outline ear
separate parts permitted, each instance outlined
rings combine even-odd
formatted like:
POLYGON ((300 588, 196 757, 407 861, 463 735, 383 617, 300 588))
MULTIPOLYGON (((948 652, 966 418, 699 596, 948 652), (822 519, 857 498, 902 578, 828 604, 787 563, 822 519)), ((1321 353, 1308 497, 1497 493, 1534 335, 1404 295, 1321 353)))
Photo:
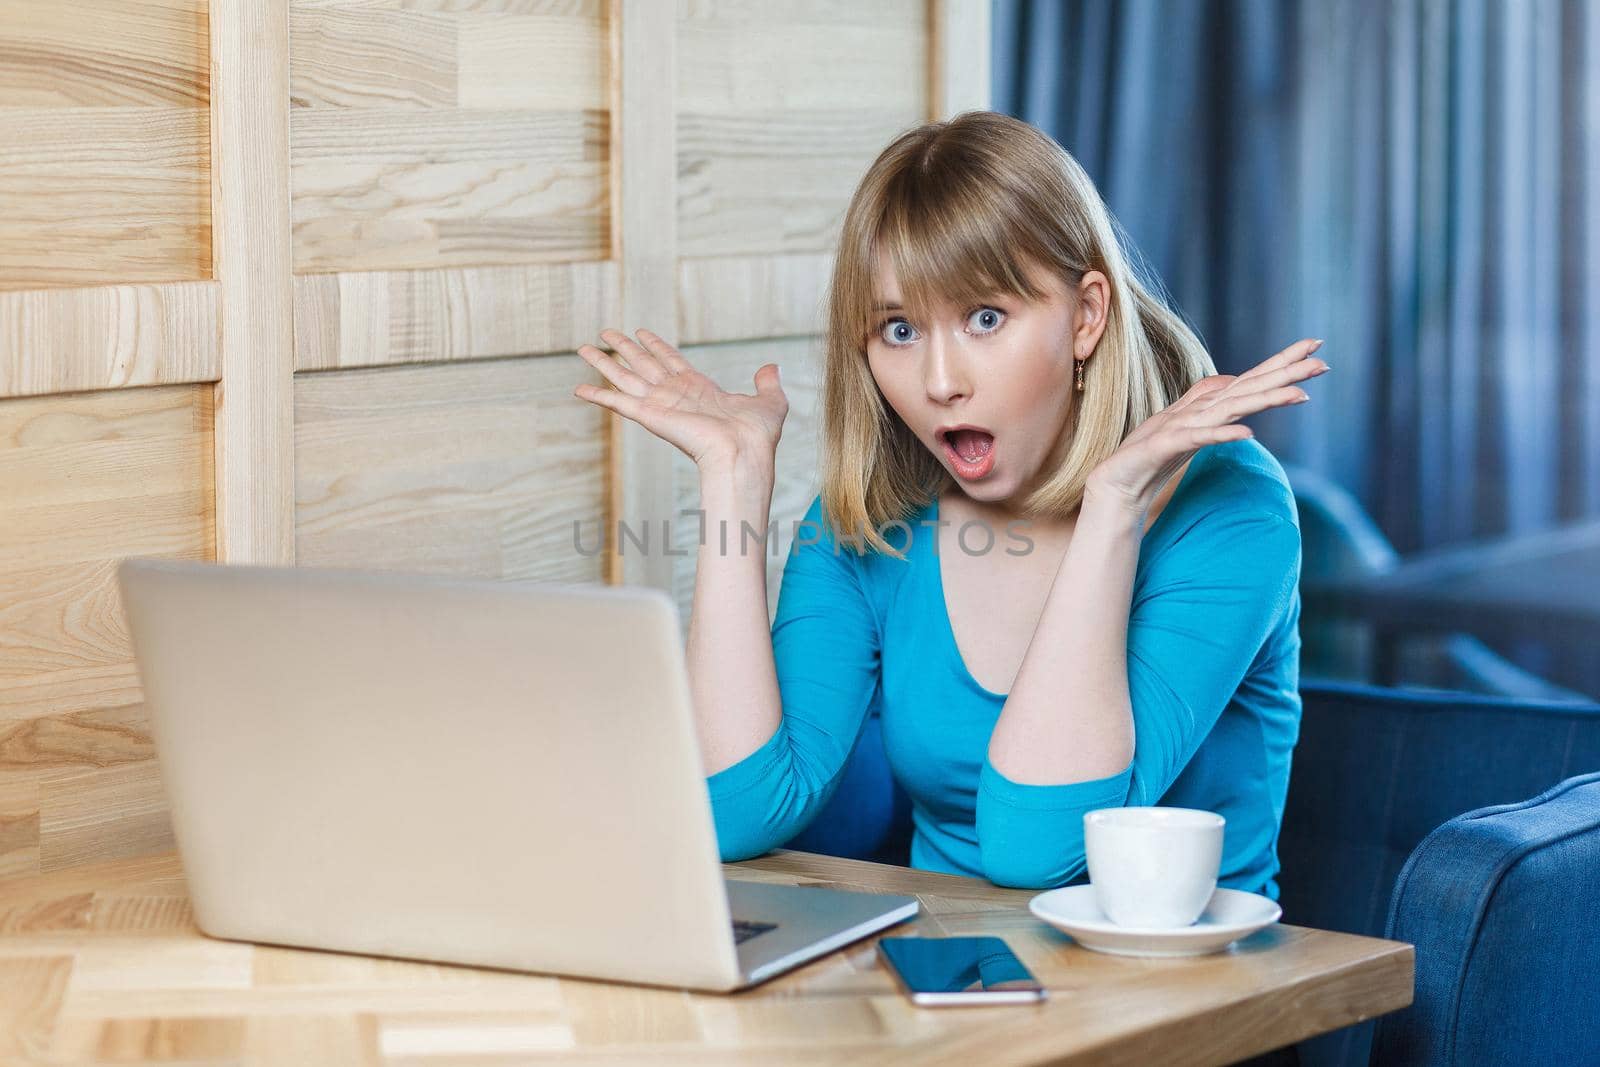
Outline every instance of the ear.
POLYGON ((1107 324, 1110 293, 1110 282, 1103 273, 1096 270, 1084 272, 1075 289, 1076 306, 1074 311, 1073 340, 1074 358, 1086 360, 1093 354, 1107 324))

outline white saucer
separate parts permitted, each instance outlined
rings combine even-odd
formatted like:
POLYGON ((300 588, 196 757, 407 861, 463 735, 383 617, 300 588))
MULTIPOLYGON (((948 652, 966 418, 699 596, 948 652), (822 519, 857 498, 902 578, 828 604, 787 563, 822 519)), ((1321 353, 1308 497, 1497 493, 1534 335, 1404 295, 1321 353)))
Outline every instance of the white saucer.
POLYGON ((1073 937, 1083 947, 1104 953, 1142 957, 1178 957, 1204 955, 1224 949, 1236 941, 1277 921, 1282 913, 1279 905, 1266 896, 1219 887, 1195 925, 1171 929, 1144 929, 1118 926, 1105 917, 1096 901, 1092 885, 1077 885, 1051 890, 1035 896, 1028 905, 1032 914, 1073 937))

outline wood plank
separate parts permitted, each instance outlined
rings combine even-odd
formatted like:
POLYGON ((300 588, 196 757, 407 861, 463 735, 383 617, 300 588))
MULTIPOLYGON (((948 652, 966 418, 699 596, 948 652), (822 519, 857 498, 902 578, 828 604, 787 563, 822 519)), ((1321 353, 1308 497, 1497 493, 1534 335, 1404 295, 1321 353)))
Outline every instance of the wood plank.
POLYGON ((579 380, 598 385, 601 380, 577 355, 302 374, 296 378, 297 558, 302 565, 419 571, 481 577, 598 582, 602 565, 597 550, 580 551, 577 545, 596 546, 604 495, 602 412, 570 395, 579 380))
POLYGON ((290 100, 292 108, 448 108, 456 105, 458 21, 443 13, 343 4, 311 4, 290 0, 290 100))
MULTIPOLYGON (((0 290, 194 280, 210 277, 212 236, 208 192, 208 116, 203 107, 13 107, 10 100, 0 111, 0 226, 0 290)), ((9 45, 6 25, 0 21, 0 53, 9 45)), ((145 56, 140 62, 161 63, 162 58, 145 56)))
POLYGON ((294 0, 291 9, 292 60, 291 89, 293 107, 442 108, 574 111, 606 108, 607 3, 603 0, 411 0, 404 4, 366 0, 294 0))
POLYGON ((315 370, 572 351, 618 319, 618 270, 612 261, 385 272, 300 275, 295 278, 296 369, 315 370))
POLYGON ((148 738, 148 722, 140 725, 148 756, 125 764, 94 768, 51 777, 40 784, 40 869, 46 871, 130 856, 146 855, 173 848, 173 837, 167 799, 148 738))
POLYGON ((416 269, 605 259, 609 221, 609 118, 606 111, 607 7, 605 0, 571 0, 560 5, 523 2, 374 4, 357 2, 292 4, 292 196, 295 269, 303 273, 416 269))
POLYGON ((752 117, 771 112, 874 110, 922 115, 926 110, 926 58, 928 11, 925 0, 878 0, 869 4, 840 1, 772 4, 761 0, 683 0, 678 4, 677 47, 679 58, 677 85, 678 108, 685 113, 752 117))
POLYGON ((0 6, 0 36, 8 60, 0 66, 0 96, 8 107, 23 110, 73 108, 205 109, 207 102, 207 71, 206 0, 83 0, 61 5, 24 2, 0 6))
POLYGON ((191 384, 0 401, 0 522, 0 731, 0 873, 26 873, 96 858, 172 847, 155 769, 153 749, 115 576, 115 566, 126 555, 203 559, 215 556, 212 499, 211 386, 191 384))
POLYGON ((205 279, 210 276, 210 206, 208 201, 207 14, 205 0, 77 0, 72 4, 12 2, 0 6, 0 187, 0 290, 205 279))
POLYGON ((678 342, 683 345, 760 338, 778 338, 821 334, 826 325, 828 285, 833 267, 832 253, 685 258, 678 262, 678 342))
POLYGON ((895 136, 925 119, 925 102, 920 97, 913 108, 866 108, 856 111, 788 111, 744 112, 736 115, 681 113, 678 119, 680 184, 677 196, 681 255, 694 257, 823 252, 833 248, 847 203, 865 170, 895 136))
POLYGON ((212 281, 141 285, 124 285, 74 289, 43 289, 0 293, 0 397, 88 391, 118 387, 213 381, 220 375, 220 358, 217 321, 218 286, 212 281))
POLYGON ((590 110, 608 107, 607 69, 609 64, 608 11, 606 0, 587 0, 536 14, 500 14, 493 18, 462 19, 458 41, 459 82, 458 105, 465 108, 500 109, 590 110))
POLYGON ((294 114, 293 164, 294 263, 296 272, 397 269, 603 259, 608 222, 606 116, 604 112, 337 111, 297 109, 294 114))
MULTIPOLYGON (((675 14, 672 5, 641 0, 613 0, 611 106, 618 163, 613 174, 611 199, 617 206, 617 223, 612 232, 612 257, 621 264, 623 307, 617 327, 631 336, 641 327, 666 336, 677 323, 674 269, 677 258, 676 198, 677 160, 672 93, 666 90, 681 73, 676 49, 675 14)), ((606 521, 606 581, 612 584, 642 584, 669 591, 673 583, 672 560, 660 553, 627 555, 620 551, 619 524, 649 524, 668 520, 674 511, 673 458, 677 449, 628 419, 607 411, 609 461, 606 521)))
POLYGON ((287 0, 211 0, 213 176, 214 274, 219 284, 221 375, 215 397, 217 555, 228 563, 283 564, 293 561, 293 303, 288 202, 289 173, 287 0))

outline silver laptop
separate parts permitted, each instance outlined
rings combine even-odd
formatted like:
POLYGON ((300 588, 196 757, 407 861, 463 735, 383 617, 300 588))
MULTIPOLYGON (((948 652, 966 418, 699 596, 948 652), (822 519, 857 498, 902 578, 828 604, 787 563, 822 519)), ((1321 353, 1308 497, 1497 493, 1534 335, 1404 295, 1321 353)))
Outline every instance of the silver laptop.
POLYGON ((641 587, 491 582, 325 570, 127 559, 119 577, 179 849, 199 927, 217 937, 718 991, 754 984, 916 914, 915 898, 724 879, 696 743, 677 607, 664 592, 641 587))

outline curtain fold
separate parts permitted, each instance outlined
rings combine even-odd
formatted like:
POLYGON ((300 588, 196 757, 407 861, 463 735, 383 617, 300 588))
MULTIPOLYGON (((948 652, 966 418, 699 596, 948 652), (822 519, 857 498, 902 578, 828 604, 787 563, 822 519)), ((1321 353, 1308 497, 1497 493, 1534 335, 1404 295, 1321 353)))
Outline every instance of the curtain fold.
POLYGON ((1317 403, 1252 419, 1262 440, 1281 458, 1318 469, 1354 490, 1401 553, 1550 526, 1600 514, 1600 113, 1600 4, 1555 0, 1190 0, 995 0, 995 107, 1046 129, 1084 165, 1160 286, 1205 340, 1222 372, 1238 373, 1302 336, 1321 336, 1333 371, 1316 382, 1317 403))

